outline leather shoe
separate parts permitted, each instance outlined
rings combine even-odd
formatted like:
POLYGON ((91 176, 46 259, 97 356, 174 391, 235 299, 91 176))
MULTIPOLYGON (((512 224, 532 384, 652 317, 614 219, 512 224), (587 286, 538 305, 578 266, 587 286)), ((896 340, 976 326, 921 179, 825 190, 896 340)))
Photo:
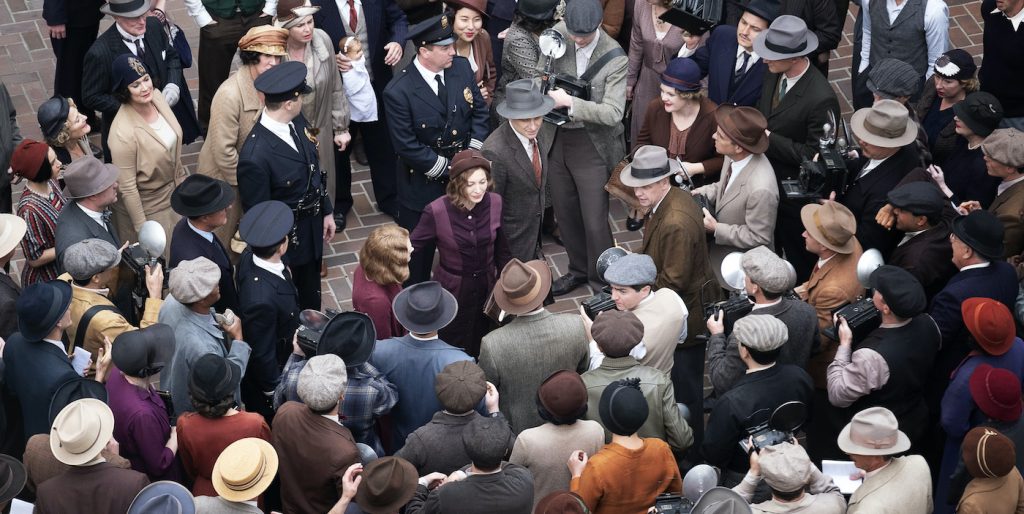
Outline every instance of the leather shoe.
POLYGON ((551 292, 553 296, 561 296, 569 293, 578 287, 587 283, 587 277, 578 277, 569 272, 567 274, 563 275, 552 283, 551 292))
POLYGON ((341 234, 346 227, 347 223, 346 217, 344 214, 340 214, 334 213, 334 219, 336 226, 336 233, 341 234))
POLYGON ((644 223, 644 219, 642 218, 639 219, 631 217, 627 217, 625 225, 628 231, 635 231, 639 230, 643 227, 644 223))

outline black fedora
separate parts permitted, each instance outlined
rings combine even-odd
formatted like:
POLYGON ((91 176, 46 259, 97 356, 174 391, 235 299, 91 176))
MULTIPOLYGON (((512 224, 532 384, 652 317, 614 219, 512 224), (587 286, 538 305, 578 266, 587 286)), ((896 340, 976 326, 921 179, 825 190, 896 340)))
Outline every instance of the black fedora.
POLYGON ((27 341, 40 341, 55 327, 69 307, 72 295, 72 289, 69 283, 57 280, 46 282, 38 282, 25 288, 16 301, 19 331, 27 341))
POLYGON ((401 291, 395 298, 393 302, 393 312, 400 323, 408 330, 415 333, 427 333, 436 331, 448 325, 454 318, 458 310, 457 299, 434 280, 413 285, 401 291))
MULTIPOLYGON (((81 399, 96 399, 106 403, 108 398, 108 394, 105 385, 95 380, 82 377, 77 377, 69 380, 60 385, 51 398, 48 414, 49 425, 52 426, 57 417, 62 410, 69 405, 74 402, 81 399)), ((76 351, 85 351, 81 349, 76 351)))
POLYGON ((779 15, 780 9, 780 2, 777 0, 749 0, 745 2, 735 2, 742 11, 749 12, 771 24, 779 15))
POLYGON ((175 337, 173 329, 168 325, 161 323, 156 323, 145 328, 126 331, 117 336, 113 343, 111 353, 112 360, 115 366, 127 376, 144 378, 157 374, 169 363, 175 347, 175 337))
POLYGON ((953 234, 965 244, 979 254, 990 260, 1002 259, 1004 251, 1003 241, 1004 233, 1004 226, 994 214, 986 210, 979 209, 971 212, 965 216, 961 216, 953 221, 952 230, 953 234))
POLYGON ((0 505, 3 505, 15 498, 22 490, 27 480, 27 473, 23 464, 17 459, 5 454, 0 454, 0 505))
POLYGON ((235 201, 235 194, 230 185, 223 181, 201 174, 189 175, 172 193, 171 200, 172 209, 177 213, 186 217, 196 217, 216 212, 225 209, 235 201))
POLYGON ((330 320, 324 328, 317 350, 317 355, 332 354, 339 356, 345 363, 346 367, 353 367, 358 366, 366 362, 372 353, 376 340, 376 332, 372 320, 365 314, 358 312, 341 312, 330 320))

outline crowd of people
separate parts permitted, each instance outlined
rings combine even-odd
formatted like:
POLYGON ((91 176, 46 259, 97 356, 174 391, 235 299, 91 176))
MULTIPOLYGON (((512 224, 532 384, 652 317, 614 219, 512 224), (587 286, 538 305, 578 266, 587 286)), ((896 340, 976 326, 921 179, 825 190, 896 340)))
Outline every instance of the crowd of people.
POLYGON ((194 57, 182 30, 165 12, 165 0, 44 0, 43 15, 56 61, 53 95, 36 110, 42 142, 22 137, 10 96, 0 87, 0 191, 0 513, 558 513, 639 514, 649 512, 1024 513, 1024 403, 1024 89, 1013 85, 1024 72, 1024 0, 984 0, 970 5, 983 19, 983 58, 952 46, 945 0, 859 0, 853 37, 853 117, 843 121, 827 69, 850 7, 846 0, 732 2, 704 35, 674 25, 680 6, 661 0, 184 0, 199 30, 197 100, 183 77, 194 57), (351 311, 321 310, 326 247, 349 225, 353 160, 369 166, 375 211, 390 220, 366 234, 351 279, 351 311), (609 217, 615 200, 624 203, 626 229, 641 232, 630 252, 615 248, 609 217), (588 285, 593 294, 577 312, 555 313, 548 306, 588 285), (567 273, 555 277, 541 240, 564 247, 567 273), (182 162, 183 147, 202 140, 194 174, 182 162))

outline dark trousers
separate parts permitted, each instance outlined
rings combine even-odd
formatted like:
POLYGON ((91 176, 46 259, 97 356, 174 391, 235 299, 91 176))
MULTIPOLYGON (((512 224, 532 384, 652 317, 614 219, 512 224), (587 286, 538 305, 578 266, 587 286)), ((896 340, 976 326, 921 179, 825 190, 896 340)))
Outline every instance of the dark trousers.
POLYGON ((691 417, 690 424, 693 431, 694 442, 692 448, 699 448, 703 440, 704 422, 703 400, 704 396, 704 378, 706 343, 702 342, 693 346, 685 347, 677 347, 674 353, 674 360, 671 374, 676 402, 685 404, 689 408, 691 417))
POLYGON ((306 264, 290 266, 293 281, 298 293, 298 301, 300 309, 307 309, 320 310, 321 306, 321 280, 320 273, 322 257, 306 264))
MULTIPOLYGON (((363 145, 369 165, 373 191, 378 211, 394 218, 398 218, 397 185, 397 158, 392 146, 383 107, 382 89, 386 84, 381 85, 377 81, 373 83, 378 105, 378 120, 374 122, 350 122, 350 130, 354 138, 357 131, 362 135, 363 145)), ((336 170, 337 174, 335 204, 335 213, 347 213, 353 204, 352 193, 352 177, 351 162, 352 144, 343 151, 336 150, 336 170)))
MULTIPOLYGON (((409 277, 405 283, 406 286, 423 282, 430 280, 432 272, 432 268, 435 251, 435 245, 426 246, 420 251, 414 252, 409 264, 410 273, 409 277)), ((416 211, 400 205, 398 209, 398 225, 412 233, 417 225, 422 214, 422 211, 416 211)))
POLYGON ((596 149, 585 129, 568 129, 560 128, 557 132, 550 156, 550 173, 549 180, 554 211, 569 260, 569 272, 576 276, 587 277, 595 290, 600 289, 605 281, 597 274, 596 261, 600 253, 614 245, 608 221, 609 199, 604 187, 608 179, 610 170, 596 149))
POLYGON ((229 75, 233 58, 238 49, 238 43, 242 36, 252 27, 270 23, 272 17, 261 17, 261 11, 247 16, 238 13, 233 18, 221 18, 211 14, 216 24, 211 24, 201 28, 197 64, 199 79, 198 116, 201 129, 205 133, 209 122, 210 112, 213 97, 219 87, 229 75))
POLYGON ((66 26, 66 37, 62 39, 51 39, 51 44, 55 58, 54 94, 73 99, 81 113, 93 118, 92 109, 83 102, 81 91, 82 87, 83 65, 85 55, 96 39, 99 31, 99 23, 83 27, 73 26, 66 26))
POLYGON ((13 213, 13 208, 12 189, 10 175, 0 177, 0 213, 5 213, 9 214, 13 213))

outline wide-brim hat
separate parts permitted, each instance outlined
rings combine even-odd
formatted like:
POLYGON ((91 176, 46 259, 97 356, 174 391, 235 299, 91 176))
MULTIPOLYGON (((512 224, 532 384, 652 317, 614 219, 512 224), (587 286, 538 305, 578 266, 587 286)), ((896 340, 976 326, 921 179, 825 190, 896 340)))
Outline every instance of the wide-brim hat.
POLYGON ((448 325, 455 317, 458 311, 458 303, 454 296, 434 280, 410 286, 401 291, 393 300, 392 308, 395 315, 401 325, 411 332, 418 333, 427 333, 436 331, 448 325))
POLYGON ((194 514, 196 510, 195 501, 190 491, 182 485, 172 481, 165 481, 152 482, 141 490, 130 505, 127 514, 163 514, 167 513, 184 514, 194 514))
POLYGON ((645 145, 638 148, 634 154, 633 160, 620 171, 620 180, 624 186, 640 187, 652 184, 673 174, 681 172, 682 168, 679 162, 674 159, 669 159, 665 148, 651 145, 645 145))
POLYGON ((235 198, 234 190, 227 182, 200 174, 189 175, 171 194, 171 207, 177 213, 186 217, 196 217, 220 211, 226 208, 234 202, 235 198))
POLYGON ((718 106, 715 112, 715 118, 718 125, 727 136, 737 145, 746 151, 755 154, 762 154, 768 149, 769 139, 765 131, 767 127, 767 120, 761 112, 752 107, 741 107, 729 105, 718 106))
POLYGON ((211 475, 211 482, 218 495, 228 501, 239 502, 252 500, 264 492, 277 474, 279 463, 278 454, 270 443, 262 439, 251 437, 237 440, 223 450, 214 465, 211 475))
POLYGON ((397 511, 410 500, 415 493, 417 487, 418 475, 416 468, 408 461, 399 457, 390 456, 377 459, 365 465, 361 475, 362 479, 357 489, 354 499, 361 509, 369 514, 390 514, 397 511))
POLYGON ((471 9, 477 12, 486 20, 489 16, 486 10, 486 0, 445 0, 445 2, 453 11, 457 11, 461 8, 466 8, 471 9))
MULTIPOLYGON (((52 426, 60 412, 67 406, 76 401, 86 398, 95 399, 106 403, 108 399, 108 393, 104 384, 90 378, 77 377, 67 381, 60 385, 51 398, 49 407, 48 418, 48 423, 52 426)), ((76 351, 85 351, 80 349, 76 351)))
POLYGON ((986 363, 981 363, 971 374, 968 385, 971 397, 984 415, 997 421, 1010 422, 1015 422, 1019 420, 1024 409, 1021 400, 1021 383, 1017 376, 1009 370, 994 367, 986 363))
POLYGON ((839 448, 844 452, 851 455, 879 456, 892 455, 902 453, 910 449, 911 443, 907 435, 898 429, 898 422, 896 416, 889 410, 883 407, 871 407, 857 413, 850 422, 842 430, 837 440, 839 448))
POLYGON ((374 349, 376 340, 376 332, 372 321, 366 314, 359 312, 342 312, 333 317, 324 328, 317 349, 317 355, 332 354, 339 356, 345 363, 346 367, 355 367, 367 362, 374 349))
POLYGON ((25 288, 17 299, 15 305, 18 318, 18 325, 20 333, 29 341, 40 341, 56 326, 70 306, 72 295, 72 288, 69 283, 59 280, 44 282, 37 282, 25 288))
POLYGON ((552 110, 554 105, 554 99, 544 94, 537 80, 529 79, 521 79, 509 83, 506 87, 506 93, 505 98, 496 108, 497 113, 507 119, 529 119, 544 116, 552 110))
POLYGON ((11 214, 0 214, 0 257, 6 256, 19 246, 27 231, 27 223, 19 216, 11 214))
POLYGON ((0 454, 0 505, 5 504, 17 496, 23 488, 27 480, 27 473, 23 464, 17 459, 8 455, 0 454))
POLYGON ((58 461, 69 466, 79 466, 87 463, 100 454, 112 437, 114 425, 114 418, 111 409, 101 400, 86 398, 71 403, 60 412, 52 425, 49 440, 51 451, 58 461))
POLYGON ((1005 229, 1001 221, 989 210, 977 209, 964 216, 960 216, 953 220, 952 227, 952 232, 960 241, 980 255, 990 260, 1000 259, 1004 253, 1003 237, 1005 229))
POLYGON ((74 161, 65 168, 63 175, 65 186, 63 190, 65 197, 72 199, 86 198, 106 190, 117 181, 119 174, 119 169, 111 163, 105 163, 90 155, 74 161))
POLYGON ((976 343, 987 354, 997 356, 1007 353, 1012 347, 1016 338, 1016 326, 1013 316, 1004 304, 994 299, 981 297, 966 298, 961 305, 961 312, 964 323, 976 343))
POLYGON ((108 0, 108 2, 99 8, 100 12, 107 15, 129 18, 136 18, 150 11, 151 7, 151 0, 108 0))
POLYGON ((867 108, 860 109, 853 114, 850 125, 855 136, 862 141, 877 146, 885 148, 895 148, 904 146, 916 140, 918 133, 918 124, 909 118, 909 112, 905 106, 894 100, 884 99, 867 108))
POLYGON ((777 17, 766 30, 762 31, 753 41, 754 51, 764 60, 781 60, 799 57, 810 54, 818 48, 818 38, 816 34, 809 30, 805 22, 796 16, 788 15, 783 15, 777 17))
POLYGON ((829 201, 823 204, 812 203, 804 206, 800 212, 802 223, 809 234, 818 242, 827 248, 841 254, 851 254, 857 246, 856 234, 856 219, 850 210, 837 202, 829 201))
POLYGON ((114 340, 111 351, 111 358, 115 366, 127 376, 144 378, 152 376, 158 373, 169 364, 175 348, 175 335, 172 327, 163 323, 157 323, 137 330, 128 330, 118 335, 114 340))
POLYGON ((531 312, 541 307, 551 288, 552 279, 550 270, 545 261, 541 260, 534 260, 523 263, 514 257, 505 267, 502 271, 499 279, 493 290, 494 301, 502 310, 509 314, 519 315, 531 312))

